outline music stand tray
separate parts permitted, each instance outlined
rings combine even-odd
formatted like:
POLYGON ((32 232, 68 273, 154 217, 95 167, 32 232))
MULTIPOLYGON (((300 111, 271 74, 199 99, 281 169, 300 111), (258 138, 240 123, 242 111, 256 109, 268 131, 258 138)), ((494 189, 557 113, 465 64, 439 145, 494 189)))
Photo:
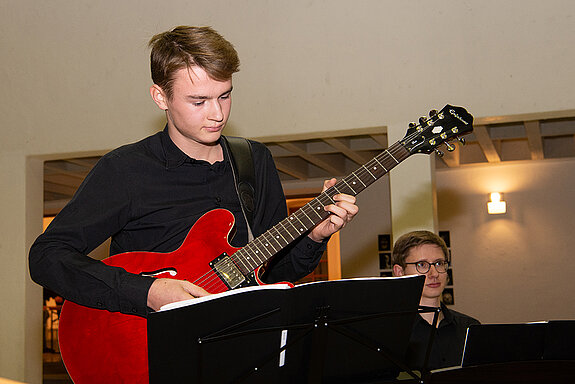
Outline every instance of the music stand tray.
POLYGON ((403 362, 424 283, 424 276, 415 275, 397 278, 363 278, 307 283, 291 288, 284 284, 242 288, 198 299, 178 303, 148 316, 148 346, 150 383, 176 382, 197 383, 370 383, 395 378, 400 370, 409 371, 403 362))

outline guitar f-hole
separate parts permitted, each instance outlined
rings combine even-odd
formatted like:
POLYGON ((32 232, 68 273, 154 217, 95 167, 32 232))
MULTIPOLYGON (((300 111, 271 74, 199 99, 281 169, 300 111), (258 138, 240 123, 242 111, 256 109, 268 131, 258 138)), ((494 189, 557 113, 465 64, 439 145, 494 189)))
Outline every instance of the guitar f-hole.
POLYGON ((164 268, 153 271, 147 272, 142 272, 138 275, 149 277, 160 278, 165 277, 169 277, 173 278, 177 275, 177 271, 176 269, 171 267, 166 267, 168 268, 164 268))

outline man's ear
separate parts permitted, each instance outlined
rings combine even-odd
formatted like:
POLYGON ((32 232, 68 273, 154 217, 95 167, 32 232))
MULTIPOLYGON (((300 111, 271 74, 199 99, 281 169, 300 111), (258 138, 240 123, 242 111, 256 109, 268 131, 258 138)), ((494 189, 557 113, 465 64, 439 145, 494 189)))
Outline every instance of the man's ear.
POLYGON ((152 98, 159 108, 163 110, 167 110, 168 108, 167 103, 167 99, 166 95, 162 89, 161 87, 156 84, 153 84, 150 88, 150 93, 152 98))
POLYGON ((404 268, 397 264, 394 264, 393 267, 393 276, 404 276, 404 268))

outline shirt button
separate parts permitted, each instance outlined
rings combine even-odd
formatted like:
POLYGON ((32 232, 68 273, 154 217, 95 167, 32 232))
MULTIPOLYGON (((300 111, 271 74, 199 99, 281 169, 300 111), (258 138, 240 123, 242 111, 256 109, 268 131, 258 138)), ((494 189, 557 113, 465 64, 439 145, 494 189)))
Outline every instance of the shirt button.
POLYGON ((95 304, 99 307, 103 307, 103 303, 99 302, 98 302, 95 304))
POLYGON ((136 308, 132 308, 132 313, 137 313, 137 309, 136 308))
POLYGON ((222 197, 216 197, 215 200, 217 204, 220 204, 222 199, 220 198, 222 197))

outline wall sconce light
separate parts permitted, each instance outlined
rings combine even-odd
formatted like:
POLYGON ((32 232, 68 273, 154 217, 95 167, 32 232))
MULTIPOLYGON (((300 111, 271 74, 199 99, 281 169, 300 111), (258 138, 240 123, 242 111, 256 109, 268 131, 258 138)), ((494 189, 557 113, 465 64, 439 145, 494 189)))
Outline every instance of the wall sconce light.
POLYGON ((506 213, 506 203, 507 202, 503 201, 501 193, 497 192, 492 192, 490 195, 490 200, 487 204, 489 214, 501 214, 506 213))

